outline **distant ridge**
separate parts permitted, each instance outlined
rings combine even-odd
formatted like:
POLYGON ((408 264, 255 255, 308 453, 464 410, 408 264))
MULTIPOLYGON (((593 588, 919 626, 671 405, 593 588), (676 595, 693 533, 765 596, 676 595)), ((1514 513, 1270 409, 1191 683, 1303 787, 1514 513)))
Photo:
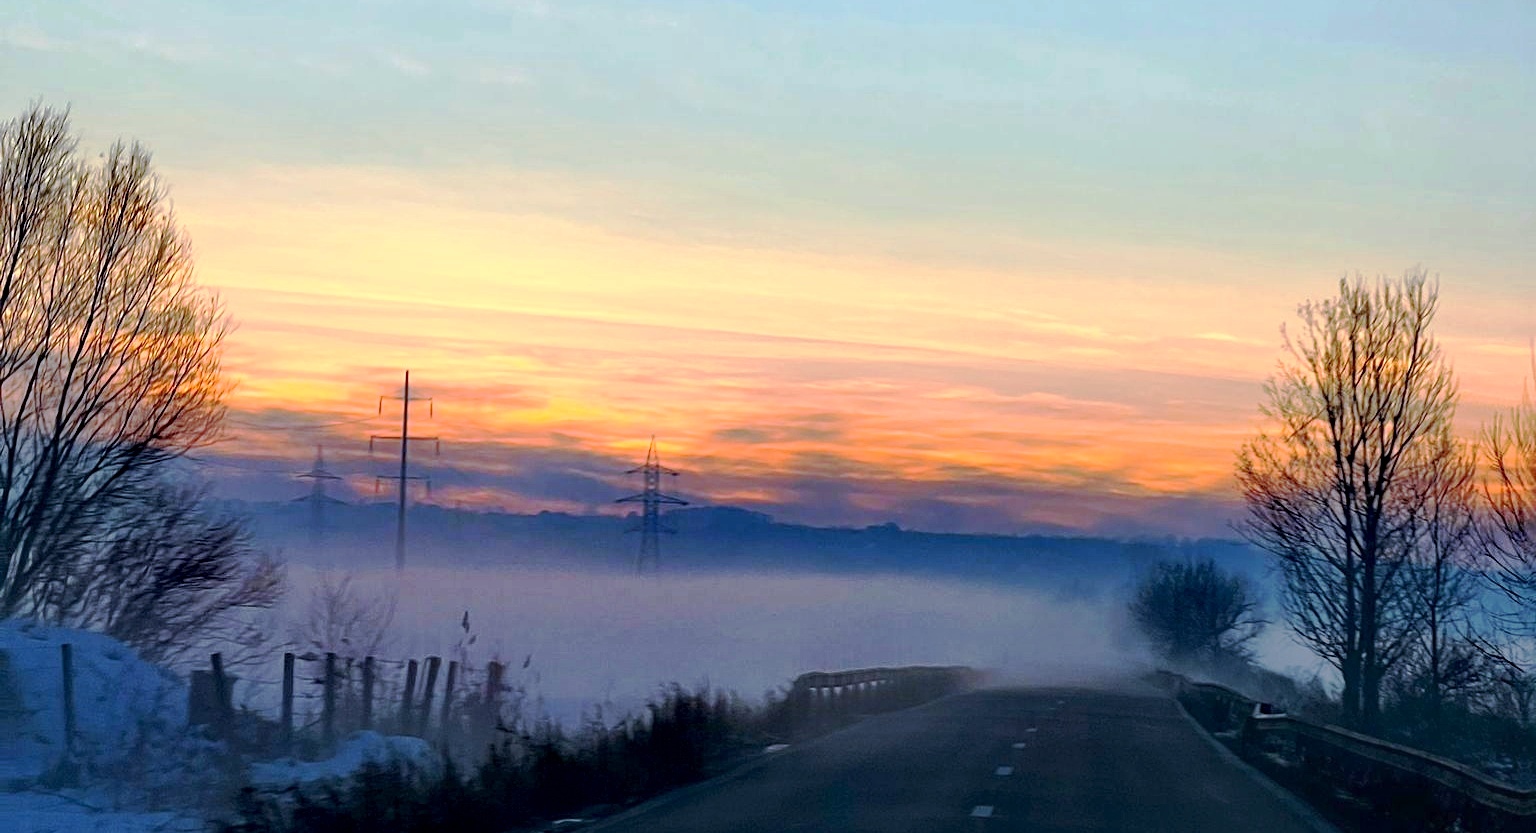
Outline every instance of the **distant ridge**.
MULTIPOLYGON (((1048 586, 1073 595, 1091 595, 1122 588, 1151 563, 1162 558, 1210 557, 1257 580, 1263 578, 1263 557, 1243 542, 1225 539, 1116 539, 1055 531, 1014 535, 923 532, 903 529, 894 522, 860 528, 816 527, 778 522, 762 512, 727 506, 680 509, 666 515, 679 534, 667 540, 663 572, 691 574, 778 571, 840 575, 906 574, 1010 585, 1048 586)), ((623 516, 546 512, 523 514, 455 509, 423 504, 411 509, 412 548, 417 566, 525 569, 632 570, 636 541, 623 533, 631 523, 623 516)), ((307 508, 303 503, 223 501, 220 506, 250 516, 258 544, 277 550, 291 563, 354 570, 390 567, 394 508, 390 503, 341 504, 328 508, 326 537, 318 553, 307 538, 307 508)))

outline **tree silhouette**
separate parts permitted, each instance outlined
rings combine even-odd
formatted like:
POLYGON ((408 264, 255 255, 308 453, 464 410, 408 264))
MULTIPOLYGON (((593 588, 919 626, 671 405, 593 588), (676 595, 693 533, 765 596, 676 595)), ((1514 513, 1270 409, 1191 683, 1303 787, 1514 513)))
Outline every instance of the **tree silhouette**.
POLYGON ((1261 632, 1265 622, 1258 617, 1257 600, 1248 582, 1240 576, 1224 572, 1210 559, 1192 562, 1164 561, 1156 563, 1140 584, 1130 607, 1132 617, 1160 655, 1173 662, 1213 670, 1224 670, 1246 662, 1252 654, 1246 645, 1261 632))
MULTIPOLYGON (((62 622, 89 620, 83 598, 103 605, 117 573, 107 567, 145 541, 127 534, 135 527, 185 509, 185 501, 165 492, 166 463, 217 438, 227 386, 220 373, 221 346, 230 322, 218 299, 194 283, 188 245, 172 214, 146 149, 118 141, 94 163, 82 160, 66 113, 37 104, 0 128, 0 617, 26 615, 62 622)), ((239 559, 239 548, 228 544, 207 559, 239 559)), ((207 542, 194 535, 177 546, 207 542)))
POLYGON ((1343 279, 1337 297, 1300 306, 1301 333, 1285 339, 1290 358, 1267 385, 1263 412, 1272 424, 1241 449, 1236 469, 1248 511, 1243 529, 1248 539, 1272 555, 1282 579, 1282 606, 1297 637, 1341 672, 1344 721, 1369 729, 1377 721, 1382 677, 1411 648, 1421 623, 1413 598, 1413 554, 1429 527, 1425 517, 1444 481, 1455 474, 1461 449, 1450 433, 1457 396, 1455 378, 1431 332, 1439 292, 1421 269, 1394 280, 1343 279))

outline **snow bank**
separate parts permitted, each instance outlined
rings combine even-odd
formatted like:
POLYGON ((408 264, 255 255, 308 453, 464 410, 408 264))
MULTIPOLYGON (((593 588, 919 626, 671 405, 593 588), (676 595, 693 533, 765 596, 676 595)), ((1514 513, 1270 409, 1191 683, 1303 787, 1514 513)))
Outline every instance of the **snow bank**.
POLYGON ((276 789, 299 784, 303 785, 323 781, 344 779, 355 773, 367 762, 386 763, 397 761, 432 772, 441 763, 441 758, 428 742, 419 738, 404 736, 387 736, 371 731, 359 731, 344 739, 332 756, 323 760, 308 762, 287 759, 250 765, 249 780, 253 786, 276 789))
POLYGON ((12 703, 16 713, 8 720, 0 720, 0 784, 23 784, 34 781, 60 762, 65 752, 61 644, 72 643, 76 724, 75 742, 76 758, 87 774, 143 765, 143 753, 168 739, 185 735, 187 694, 183 683, 172 673, 139 659, 133 650, 102 634, 14 621, 0 621, 0 652, 5 654, 7 692, 0 692, 0 697, 12 703))

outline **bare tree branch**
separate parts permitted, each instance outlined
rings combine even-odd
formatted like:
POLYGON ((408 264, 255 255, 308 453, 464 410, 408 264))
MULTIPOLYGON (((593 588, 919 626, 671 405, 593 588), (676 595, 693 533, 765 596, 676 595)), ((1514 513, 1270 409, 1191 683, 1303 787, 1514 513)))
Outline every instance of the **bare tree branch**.
POLYGON ((1343 279, 1337 297, 1300 306, 1301 333, 1286 338, 1289 359, 1267 386, 1263 412, 1272 424, 1239 452, 1237 474, 1249 512, 1242 529, 1249 540, 1273 555, 1283 582, 1282 605, 1297 639, 1341 670, 1345 721, 1370 728, 1379 710, 1381 679, 1417 637, 1423 622, 1410 594, 1416 574, 1409 568, 1426 527, 1425 514, 1457 463, 1450 427, 1457 400, 1455 377, 1429 330, 1439 301, 1437 290, 1422 270, 1415 269, 1396 280, 1343 279))

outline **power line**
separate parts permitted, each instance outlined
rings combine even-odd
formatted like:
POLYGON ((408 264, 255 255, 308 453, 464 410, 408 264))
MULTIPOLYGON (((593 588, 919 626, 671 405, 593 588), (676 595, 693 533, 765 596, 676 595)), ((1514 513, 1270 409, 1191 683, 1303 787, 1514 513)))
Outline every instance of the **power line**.
POLYGON ((430 496, 430 478, 423 476, 413 476, 409 474, 408 454, 411 441, 430 441, 436 444, 436 452, 440 454, 440 440, 437 436, 425 437, 411 436, 409 432, 410 403, 414 401, 426 401, 429 405, 429 418, 435 415, 432 397, 412 397, 410 393, 410 371, 406 369, 401 396, 379 396, 378 413, 382 414, 383 403, 386 399, 401 401, 402 407, 400 435, 396 436, 371 435, 369 442, 370 454, 376 441, 398 441, 400 445, 399 475, 380 475, 376 477, 376 489, 379 482, 385 480, 398 480, 398 501, 396 551, 396 571, 404 570, 406 545, 406 511, 408 482, 412 480, 424 481, 430 496))
POLYGON ((687 506, 687 502, 674 496, 662 493, 660 486, 663 475, 675 477, 680 473, 661 464, 653 434, 648 450, 646 461, 642 466, 629 470, 626 474, 641 474, 643 479, 643 489, 641 493, 618 499, 616 503, 641 503, 642 513, 639 527, 628 530, 641 532, 642 538, 636 566, 639 574, 660 571, 660 533, 674 534, 675 530, 661 525, 660 510, 662 505, 687 506))
POLYGON ((289 475, 293 471, 287 468, 277 469, 273 468, 257 467, 211 458, 197 457, 190 455, 181 455, 180 459, 185 460, 195 465, 204 466, 213 466, 256 473, 289 475))
POLYGON ((265 423, 253 420, 247 420, 225 416, 224 421, 232 424, 250 428, 266 430, 300 430, 356 424, 376 420, 379 414, 361 417, 315 422, 304 422, 285 424, 277 424, 265 423))
POLYGON ((295 500, 299 502, 309 502, 311 509, 310 540, 312 546, 318 547, 323 536, 324 516, 324 507, 335 500, 326 495, 326 485, 328 481, 339 481, 344 479, 324 468, 323 446, 317 444, 315 461, 311 470, 295 475, 295 479, 308 479, 311 483, 311 493, 295 500))

